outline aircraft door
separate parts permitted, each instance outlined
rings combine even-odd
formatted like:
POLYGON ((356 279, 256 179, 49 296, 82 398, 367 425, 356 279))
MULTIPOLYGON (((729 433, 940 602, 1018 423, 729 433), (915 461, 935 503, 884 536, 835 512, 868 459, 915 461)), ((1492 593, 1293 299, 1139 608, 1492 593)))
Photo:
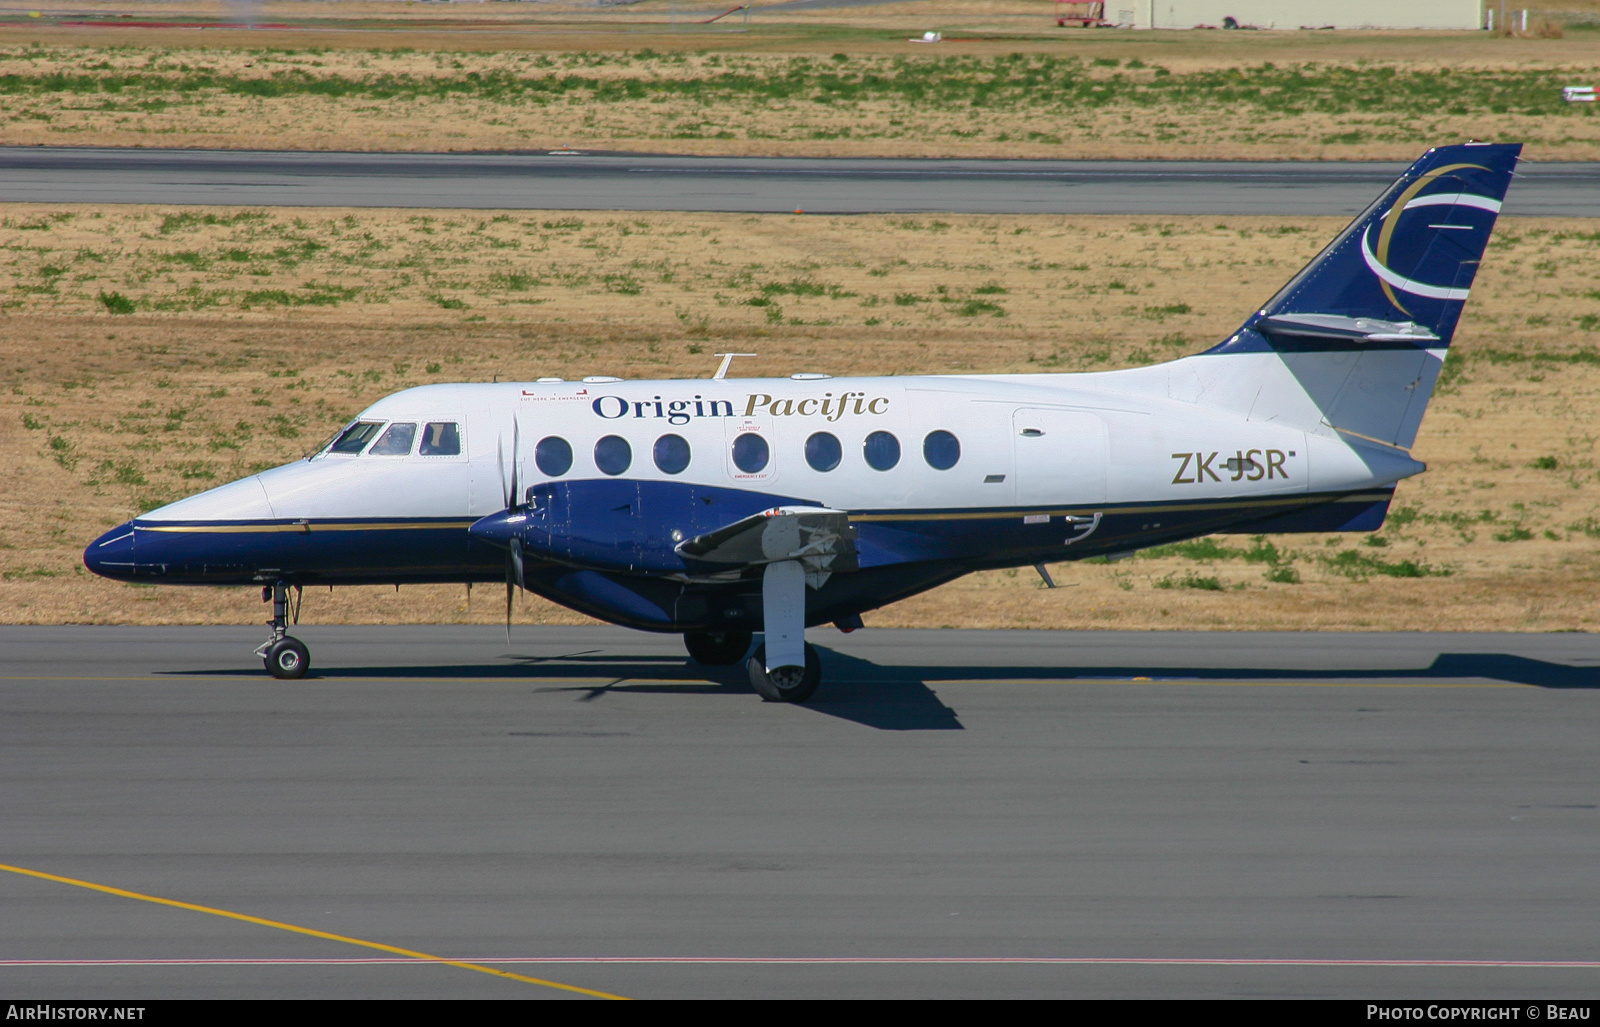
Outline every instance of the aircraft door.
POLYGON ((1020 408, 1013 414, 1013 443, 1015 450, 1016 503, 1020 506, 1099 504, 1105 500, 1108 456, 1107 429, 1103 418, 1087 412, 1047 408, 1020 408))

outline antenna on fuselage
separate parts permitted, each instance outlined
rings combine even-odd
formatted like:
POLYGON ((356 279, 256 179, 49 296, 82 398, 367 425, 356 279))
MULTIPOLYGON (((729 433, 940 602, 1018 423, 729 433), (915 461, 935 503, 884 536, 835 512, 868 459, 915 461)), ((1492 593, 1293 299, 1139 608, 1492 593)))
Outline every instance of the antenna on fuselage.
POLYGON ((719 353, 713 355, 723 358, 719 367, 712 377, 712 380, 721 380, 725 378, 728 372, 733 359, 737 357, 754 357, 758 354, 750 353, 719 353))

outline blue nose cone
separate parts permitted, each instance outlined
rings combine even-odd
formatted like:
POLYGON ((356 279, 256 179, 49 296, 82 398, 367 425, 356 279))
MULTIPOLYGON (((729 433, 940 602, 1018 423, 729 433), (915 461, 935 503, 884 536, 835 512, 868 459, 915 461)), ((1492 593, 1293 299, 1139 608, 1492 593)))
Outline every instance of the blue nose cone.
POLYGON ((109 531, 94 541, 84 552, 83 559, 85 567, 97 575, 120 580, 130 580, 136 576, 135 551, 135 532, 133 522, 128 522, 109 531))
POLYGON ((508 509, 479 519, 469 527, 469 533, 473 536, 500 547, 509 549, 512 538, 522 536, 528 522, 528 516, 525 510, 508 509))

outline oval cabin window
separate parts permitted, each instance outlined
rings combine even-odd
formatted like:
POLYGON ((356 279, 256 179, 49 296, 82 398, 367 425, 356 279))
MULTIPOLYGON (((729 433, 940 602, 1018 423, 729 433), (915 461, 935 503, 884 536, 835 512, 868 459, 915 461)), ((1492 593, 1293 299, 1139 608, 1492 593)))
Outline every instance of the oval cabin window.
POLYGON ((960 442, 952 433, 942 430, 936 430, 927 435, 924 442, 924 456, 927 463, 932 467, 939 470, 947 470, 955 466, 960 458, 960 442))
POLYGON ((653 455, 656 466, 663 472, 669 474, 679 474, 688 467, 691 457, 690 443, 678 435, 668 434, 660 437, 654 444, 653 455))
POLYGON ((868 435, 864 443, 864 457, 869 466, 880 471, 887 471, 898 464, 901 453, 900 444, 895 436, 887 432, 877 431, 868 435))
POLYGON ((569 443, 564 438, 551 436, 540 440, 535 448, 535 462, 540 472, 549 477, 558 477, 567 473, 573 464, 573 452, 569 443))
POLYGON ((758 473, 767 467, 771 455, 767 441, 758 434, 746 433, 738 436, 734 441, 732 448, 733 461, 740 470, 750 474, 758 473))
POLYGON ((626 472, 631 465, 631 447, 625 439, 614 435, 601 438, 595 445, 594 454, 596 465, 605 474, 615 476, 626 472))
POLYGON ((838 438, 828 432, 818 432, 808 438, 805 445, 805 457, 809 466, 818 472, 828 472, 838 467, 842 458, 842 447, 838 438))

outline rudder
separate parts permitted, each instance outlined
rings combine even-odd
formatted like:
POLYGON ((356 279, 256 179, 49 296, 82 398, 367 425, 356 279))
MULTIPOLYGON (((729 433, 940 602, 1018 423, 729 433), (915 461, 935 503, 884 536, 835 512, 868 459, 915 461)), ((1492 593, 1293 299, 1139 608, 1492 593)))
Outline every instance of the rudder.
POLYGON ((1233 335, 1206 355, 1276 351, 1331 428, 1405 448, 1411 446, 1512 177, 1522 145, 1469 143, 1429 150, 1233 335))

